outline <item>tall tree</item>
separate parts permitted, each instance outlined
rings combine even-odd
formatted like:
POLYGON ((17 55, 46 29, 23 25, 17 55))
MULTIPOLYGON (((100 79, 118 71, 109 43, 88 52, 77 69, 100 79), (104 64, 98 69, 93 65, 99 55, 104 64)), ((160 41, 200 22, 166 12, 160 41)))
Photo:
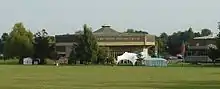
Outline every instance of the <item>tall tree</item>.
POLYGON ((170 36, 169 35, 168 45, 170 54, 175 55, 180 53, 184 53, 185 47, 182 46, 186 46, 188 45, 190 40, 191 40, 195 37, 201 36, 200 35, 200 33, 194 33, 191 27, 187 30, 182 32, 181 31, 175 32, 170 36))
POLYGON ((87 55, 86 58, 86 62, 96 62, 97 60, 98 46, 97 41, 95 37, 92 33, 92 31, 90 27, 86 27, 88 26, 86 25, 83 26, 84 30, 84 35, 83 33, 84 43, 83 41, 85 48, 85 54, 87 55))
POLYGON ((168 41, 169 35, 168 37, 167 33, 163 32, 164 33, 161 33, 159 37, 160 39, 158 42, 162 41, 161 42, 160 44, 164 45, 159 48, 160 49, 162 49, 162 54, 167 54, 165 53, 169 50, 167 50, 168 46, 168 41))
MULTIPOLYGON (((83 56, 80 55, 84 53, 83 48, 84 50, 84 44, 82 43, 84 43, 83 39, 83 35, 82 37, 83 33, 80 33, 76 35, 74 41, 74 42, 72 46, 72 50, 68 59, 69 59, 68 62, 70 64, 76 64, 77 61, 80 61, 81 65, 82 64, 84 60, 82 59, 84 59, 83 56)), ((83 32, 82 30, 81 32, 83 32)))
POLYGON ((163 32, 164 33, 161 33, 159 37, 160 37, 164 44, 165 43, 166 44, 168 40, 168 36, 169 37, 167 33, 163 32))
POLYGON ((86 25, 83 26, 84 31, 83 29, 83 34, 78 34, 77 38, 78 40, 77 44, 73 44, 72 51, 69 59, 71 63, 72 62, 77 62, 75 61, 79 60, 85 64, 88 64, 90 62, 96 63, 97 62, 98 48, 97 40, 96 40, 94 35, 92 33, 91 28, 86 25), (82 55, 83 53, 83 57, 82 55))
POLYGON ((3 33, 0 40, 1 41, 0 44, 0 54, 3 54, 3 51, 4 45, 7 40, 9 36, 8 33, 3 33))
POLYGON ((184 32, 187 33, 187 39, 184 41, 187 42, 195 37, 194 33, 191 27, 190 29, 189 27, 188 31, 184 32))
POLYGON ((29 31, 27 31, 25 27, 24 27, 22 23, 16 23, 13 28, 13 29, 10 34, 5 44, 4 49, 4 54, 5 56, 14 57, 18 57, 20 58, 19 63, 22 63, 22 59, 25 57, 29 57, 33 55, 34 51, 33 50, 33 34, 29 31))
POLYGON ((50 48, 49 40, 50 42, 50 36, 49 38, 48 34, 44 28, 43 30, 36 33, 35 32, 34 39, 34 52, 35 50, 34 55, 35 57, 40 58, 40 64, 45 64, 45 58, 49 57, 50 51, 49 46, 50 48))
POLYGON ((165 51, 165 46, 161 38, 159 37, 157 37, 156 40, 156 45, 158 50, 157 50, 159 55, 163 55, 165 51))
POLYGON ((207 29, 202 29, 201 34, 201 36, 207 36, 211 34, 212 34, 211 30, 207 29))
POLYGON ((2 39, 0 39, 0 54, 3 54, 3 48, 4 48, 2 39))

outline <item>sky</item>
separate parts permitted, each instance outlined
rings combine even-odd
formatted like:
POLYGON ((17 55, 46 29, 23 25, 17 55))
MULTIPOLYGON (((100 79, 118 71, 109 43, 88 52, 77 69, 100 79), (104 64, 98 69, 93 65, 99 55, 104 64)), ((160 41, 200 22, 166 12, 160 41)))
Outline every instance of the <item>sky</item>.
POLYGON ((201 29, 206 28, 210 29, 214 32, 218 32, 217 24, 220 20, 220 0, 0 0, 0 34, 11 31, 14 24, 18 22, 22 22, 26 28, 31 30, 32 32, 36 32, 42 29, 46 29, 50 35, 57 35, 69 33, 70 34, 82 29, 83 24, 88 24, 94 31, 102 27, 102 25, 107 24, 111 25, 112 28, 118 31, 122 32, 129 28, 146 31, 154 35, 158 35, 163 32, 170 34, 177 31, 182 31, 187 30, 190 26, 196 31, 201 31, 201 29))

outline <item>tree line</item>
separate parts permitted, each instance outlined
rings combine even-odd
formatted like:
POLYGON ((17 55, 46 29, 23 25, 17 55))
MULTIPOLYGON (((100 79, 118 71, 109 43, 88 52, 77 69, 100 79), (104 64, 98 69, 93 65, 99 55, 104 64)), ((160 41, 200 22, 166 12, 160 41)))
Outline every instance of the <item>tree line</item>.
MULTIPOLYGON (((19 63, 22 64, 23 60, 23 58, 30 57, 33 59, 39 58, 40 60, 40 64, 46 64, 46 63, 45 59, 48 58, 54 60, 58 60, 60 57, 55 50, 55 39, 53 36, 49 36, 46 30, 44 29, 38 32, 33 34, 32 32, 26 29, 22 23, 17 23, 13 26, 12 30, 9 34, 4 32, 0 40, 0 54, 3 54, 2 57, 5 60, 13 58, 19 59, 19 63)), ((84 24, 83 29, 83 34, 79 34, 76 39, 78 39, 78 40, 77 44, 73 44, 71 54, 69 58, 69 64, 73 64, 77 62, 78 61, 83 64, 103 64, 107 63, 109 64, 113 64, 114 60, 114 58, 108 55, 108 49, 104 48, 100 48, 97 43, 95 36, 93 36, 91 28, 84 24)))
POLYGON ((54 59, 55 58, 51 56, 51 53, 55 52, 55 48, 54 42, 55 44, 55 38, 51 36, 49 36, 45 29, 34 34, 29 30, 25 28, 23 24, 21 23, 16 23, 13 27, 11 32, 9 34, 7 33, 3 33, 3 34, 0 41, 1 42, 0 49, 1 49, 0 52, 2 54, 2 58, 5 60, 12 58, 16 58, 19 59, 19 63, 22 64, 23 61, 22 60, 27 57, 38 58, 40 59, 39 63, 41 64, 45 64, 46 63, 45 59, 48 58, 54 59))
MULTIPOLYGON (((184 46, 187 48, 188 45, 190 40, 191 40, 195 37, 207 36, 212 34, 212 31, 210 29, 206 29, 206 28, 201 30, 201 32, 194 32, 192 28, 191 27, 187 30, 183 31, 179 31, 172 33, 174 34, 169 35, 165 32, 162 33, 158 36, 156 36, 156 44, 158 48, 158 53, 163 56, 168 54, 172 55, 176 55, 182 53, 183 49, 183 45, 184 46)), ((127 29, 126 33, 143 33, 148 34, 148 32, 142 31, 141 30, 127 29)), ((155 49, 151 49, 152 52, 155 49)))
MULTIPOLYGON (((3 54, 3 58, 6 59, 15 58, 19 59, 19 63, 22 63, 22 59, 26 57, 38 58, 42 60, 40 60, 40 64, 44 64, 46 63, 45 58, 49 58, 53 60, 57 60, 59 57, 57 53, 55 51, 55 39, 53 36, 49 36, 46 30, 47 29, 42 29, 42 30, 38 32, 33 34, 30 30, 26 29, 22 23, 16 23, 13 27, 11 32, 9 33, 3 33, 0 40, 0 54, 3 54)), ((69 58, 69 63, 72 64, 76 64, 77 61, 80 61, 80 63, 87 64, 113 64, 115 59, 108 54, 109 52, 108 48, 98 46, 97 41, 95 37, 92 33, 92 28, 85 25, 83 27, 83 31, 80 32, 77 36, 78 42, 75 42, 78 44, 73 44, 71 53, 69 58)), ((193 32, 192 28, 187 29, 189 30, 174 32, 172 35, 168 35, 168 34, 164 32, 160 34, 161 35, 156 37, 156 44, 158 47, 158 52, 160 55, 164 55, 168 54, 175 55, 179 53, 181 53, 182 50, 181 45, 182 47, 184 43, 184 46, 188 44, 189 40, 194 38, 195 37, 206 36, 212 34, 211 30, 207 29, 202 29, 202 31, 200 32, 193 32)), ((129 29, 125 32, 128 33, 141 33, 148 34, 148 32, 139 30, 129 29)))

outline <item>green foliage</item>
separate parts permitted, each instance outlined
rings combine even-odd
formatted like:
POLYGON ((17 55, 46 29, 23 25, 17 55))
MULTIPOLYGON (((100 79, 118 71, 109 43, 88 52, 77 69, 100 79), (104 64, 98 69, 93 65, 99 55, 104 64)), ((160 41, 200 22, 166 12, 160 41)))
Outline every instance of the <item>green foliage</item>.
POLYGON ((1 38, 0 40, 0 54, 4 54, 3 53, 4 44, 1 38))
POLYGON ((104 47, 100 47, 102 48, 99 48, 98 52, 98 56, 97 54, 98 58, 97 63, 105 64, 103 63, 107 62, 108 56, 109 51, 108 48, 104 47))
POLYGON ((169 37, 167 33, 164 32, 162 33, 161 34, 159 37, 164 44, 166 44, 168 41, 168 37, 169 37))
POLYGON ((3 54, 3 51, 5 43, 7 40, 9 36, 8 33, 3 33, 0 40, 0 54, 3 54))
MULTIPOLYGON (((20 59, 24 58, 25 57, 32 56, 34 52, 33 49, 33 34, 29 31, 26 30, 22 23, 16 23, 13 28, 13 29, 10 34, 5 44, 4 49, 4 55, 10 57, 20 57, 20 59)), ((21 64, 21 61, 20 62, 21 64)))
POLYGON ((115 58, 111 56, 109 56, 107 60, 107 63, 110 64, 115 65, 116 61, 115 63, 115 58))
POLYGON ((202 36, 200 32, 195 32, 194 35, 196 37, 201 37, 202 36))
POLYGON ((49 43, 55 43, 55 37, 53 36, 48 36, 49 43))
POLYGON ((220 58, 220 54, 219 56, 220 50, 220 31, 216 40, 216 44, 215 44, 217 48, 209 48, 208 55, 213 61, 215 64, 215 60, 218 58, 220 58))
POLYGON ((7 33, 3 33, 1 37, 1 39, 3 42, 7 41, 7 40, 9 36, 9 34, 7 33))
POLYGON ((91 29, 92 28, 87 27, 87 25, 82 26, 84 27, 84 32, 83 37, 85 52, 86 56, 85 57, 87 62, 91 62, 95 63, 97 60, 98 46, 97 41, 95 37, 96 36, 93 36, 91 29))
MULTIPOLYGON (((76 64, 76 62, 80 60, 80 53, 83 53, 82 50, 80 50, 82 46, 82 43, 81 45, 77 45, 81 43, 78 42, 78 44, 73 44, 72 49, 72 50, 68 59, 68 63, 71 64, 76 64)), ((79 40, 79 36, 75 36, 78 37, 79 40)))
POLYGON ((76 62, 78 60, 82 61, 85 65, 86 64, 93 62, 91 63, 97 63, 98 53, 98 46, 96 38, 95 40, 95 35, 94 37, 91 30, 92 29, 86 26, 88 25, 84 25, 83 27, 84 31, 83 29, 83 34, 79 34, 78 38, 76 39, 79 39, 76 45, 75 43, 73 46, 73 49, 70 56, 69 60, 72 62, 76 62))
POLYGON ((181 32, 182 31, 175 32, 171 35, 168 37, 167 45, 168 49, 168 51, 171 55, 175 55, 181 53, 183 50, 181 46, 183 45, 183 43, 187 45, 189 44, 189 40, 190 42, 194 37, 198 37, 202 35, 198 32, 193 32, 192 28, 189 28, 188 30, 181 32))
MULTIPOLYGON (((213 61, 215 64, 215 60, 220 57, 219 52, 220 54, 220 33, 219 31, 218 36, 216 40, 216 44, 215 44, 217 48, 209 48, 208 55, 213 61)), ((203 29, 202 31, 204 36, 205 35, 211 34, 210 30, 208 29, 203 29)))
POLYGON ((215 59, 219 58, 219 50, 218 49, 210 48, 208 52, 208 56, 213 60, 214 63, 215 59))
POLYGON ((156 40, 156 45, 158 50, 158 54, 163 54, 165 51, 165 47, 166 49, 164 42, 163 44, 163 40, 162 39, 158 37, 156 40))
POLYGON ((201 34, 201 36, 207 36, 211 34, 212 34, 211 30, 207 29, 202 29, 201 34))
POLYGON ((135 32, 134 29, 127 29, 127 31, 125 32, 130 33, 134 33, 135 32))
POLYGON ((140 30, 128 29, 127 30, 125 33, 141 33, 148 34, 148 32, 140 30))
POLYGON ((58 60, 58 53, 54 51, 51 51, 49 57, 51 60, 58 60))
POLYGON ((34 51, 34 57, 39 58, 40 58, 40 64, 45 64, 45 60, 48 56, 49 58, 50 51, 49 46, 50 48, 49 40, 50 42, 50 36, 49 38, 48 34, 44 28, 42 31, 35 33, 34 38, 34 49, 35 53, 34 51))

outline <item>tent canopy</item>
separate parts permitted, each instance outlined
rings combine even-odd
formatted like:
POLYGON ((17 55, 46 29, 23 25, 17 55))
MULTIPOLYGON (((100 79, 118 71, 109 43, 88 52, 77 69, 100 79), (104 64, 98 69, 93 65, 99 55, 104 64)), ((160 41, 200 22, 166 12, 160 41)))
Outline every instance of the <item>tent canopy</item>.
MULTIPOLYGON (((143 55, 143 52, 142 54, 142 58, 144 58, 142 62, 144 65, 149 66, 167 66, 167 60, 162 58, 152 58, 149 56, 147 56, 143 55)), ((116 61, 117 65, 120 61, 125 60, 129 60, 131 63, 132 61, 132 63, 134 66, 137 61, 138 57, 136 56, 139 54, 125 52, 123 55, 117 57, 117 63, 116 61)))
POLYGON ((120 61, 124 60, 128 60, 131 61, 134 66, 137 60, 138 59, 137 54, 133 53, 130 53, 126 52, 122 55, 117 57, 117 63, 116 61, 117 65, 120 61))

